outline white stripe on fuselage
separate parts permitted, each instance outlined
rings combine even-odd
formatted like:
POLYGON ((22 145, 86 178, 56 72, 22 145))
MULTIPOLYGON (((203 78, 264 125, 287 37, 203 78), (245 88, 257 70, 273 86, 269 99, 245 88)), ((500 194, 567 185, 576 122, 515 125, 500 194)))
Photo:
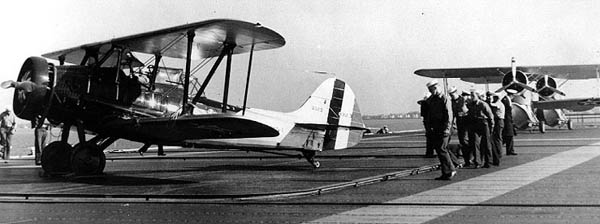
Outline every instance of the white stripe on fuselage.
MULTIPOLYGON (((354 109, 355 97, 352 91, 348 85, 345 85, 341 109, 338 115, 339 117, 339 121, 338 125, 345 126, 351 126, 352 114, 354 109)), ((340 149, 347 148, 349 139, 350 129, 346 128, 337 128, 337 134, 334 149, 340 149)))

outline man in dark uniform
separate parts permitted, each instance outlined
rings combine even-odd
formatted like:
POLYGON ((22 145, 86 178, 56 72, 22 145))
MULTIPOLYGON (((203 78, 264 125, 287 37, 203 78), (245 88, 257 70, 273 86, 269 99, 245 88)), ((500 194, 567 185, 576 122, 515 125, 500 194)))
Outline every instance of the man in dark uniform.
POLYGON ((505 107, 504 128, 502 133, 503 137, 503 141, 506 146, 506 155, 517 155, 514 150, 514 142, 513 138, 514 134, 514 130, 512 114, 512 102, 511 98, 516 94, 516 90, 510 89, 506 89, 507 96, 503 97, 501 101, 505 107))
POLYGON ((432 95, 426 100, 428 110, 426 115, 426 119, 428 123, 427 128, 431 135, 431 145, 436 152, 440 161, 440 164, 442 175, 434 179, 439 180, 449 180, 457 174, 456 169, 451 160, 447 147, 450 134, 452 118, 452 111, 451 102, 448 97, 441 92, 438 88, 438 83, 436 79, 426 84, 429 91, 432 95))
POLYGON ((5 111, 1 113, 0 114, 0 140, 3 149, 2 158, 6 160, 10 158, 11 141, 14 130, 16 125, 15 118, 9 109, 5 109, 5 111))
POLYGON ((478 168, 482 167, 486 168, 490 168, 491 156, 490 131, 490 127, 493 127, 494 123, 492 111, 489 105, 481 99, 485 97, 483 93, 475 91, 471 91, 471 102, 469 105, 469 115, 471 122, 471 126, 472 131, 470 132, 469 141, 474 156, 473 161, 474 168, 478 168), (482 159, 483 161, 483 167, 482 164, 482 159))
POLYGON ((500 159, 502 156, 502 134, 504 127, 505 108, 503 103, 501 103, 498 95, 492 92, 488 92, 488 96, 491 108, 493 113, 494 119, 494 124, 495 124, 492 128, 491 139, 492 151, 492 165, 499 166, 500 164, 500 159))
POLYGON ((421 116, 423 119, 423 125, 425 130, 426 144, 426 148, 425 157, 430 158, 436 157, 435 156, 433 147, 431 147, 431 133, 429 133, 428 123, 427 119, 428 117, 427 112, 428 114, 427 102, 426 102, 430 95, 429 93, 426 93, 423 99, 416 102, 420 105, 420 112, 421 116))

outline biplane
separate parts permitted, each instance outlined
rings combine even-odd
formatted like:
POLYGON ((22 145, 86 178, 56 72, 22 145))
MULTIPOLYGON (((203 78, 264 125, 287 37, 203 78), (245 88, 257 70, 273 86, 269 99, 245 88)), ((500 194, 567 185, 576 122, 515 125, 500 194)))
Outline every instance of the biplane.
POLYGON ((588 79, 600 79, 600 64, 568 65, 536 66, 516 66, 515 59, 511 59, 511 67, 454 68, 428 69, 415 70, 415 74, 422 76, 434 78, 458 78, 463 81, 478 84, 500 83, 502 85, 496 92, 512 89, 517 92, 512 102, 513 109, 512 113, 515 127, 521 129, 528 129, 536 125, 543 134, 546 130, 545 125, 572 128, 572 121, 566 117, 563 108, 575 111, 584 111, 600 105, 600 98, 556 99, 556 95, 567 95, 558 89, 569 80, 588 79), (528 91, 538 94, 538 101, 528 101, 523 94, 528 91), (556 79, 564 79, 562 83, 558 84, 556 79), (535 88, 529 85, 534 83, 535 88))
POLYGON ((349 148, 359 142, 365 129, 354 93, 344 81, 336 78, 328 78, 318 87, 298 110, 287 113, 264 110, 247 107, 248 85, 250 78, 253 52, 282 47, 285 43, 284 37, 274 31, 261 25, 237 20, 219 19, 205 21, 98 42, 44 54, 40 57, 30 57, 24 62, 16 81, 6 81, 1 84, 5 88, 14 88, 13 110, 18 117, 32 122, 35 127, 40 127, 45 121, 62 128, 61 138, 43 148, 41 163, 43 170, 50 174, 72 173, 79 174, 97 174, 103 172, 106 160, 103 150, 120 138, 143 143, 147 148, 150 144, 163 145, 240 149, 252 151, 287 150, 298 150, 315 168, 321 165, 315 158, 318 151, 349 148), (228 105, 229 84, 231 72, 232 55, 249 53, 249 58, 243 106, 228 105), (225 57, 225 76, 221 101, 208 98, 204 92, 225 57), (202 82, 191 78, 192 63, 207 58, 217 58, 202 82), (161 67, 161 59, 172 58, 185 61, 185 68, 161 67), (78 136, 78 143, 73 146, 67 142, 70 129, 75 129, 78 136), (151 60, 143 64, 136 54, 147 54, 151 60), (46 58, 56 60, 58 64, 49 63, 46 58), (197 82, 191 88, 190 80, 197 82), (85 139, 90 134, 94 137, 85 139))

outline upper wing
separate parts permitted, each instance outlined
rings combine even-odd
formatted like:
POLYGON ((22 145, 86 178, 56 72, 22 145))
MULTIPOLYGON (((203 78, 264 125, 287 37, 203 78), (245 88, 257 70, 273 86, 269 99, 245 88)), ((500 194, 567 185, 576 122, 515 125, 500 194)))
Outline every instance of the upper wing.
MULTIPOLYGON (((459 78, 464 81, 478 84, 487 83, 501 83, 504 75, 505 74, 511 71, 511 67, 483 67, 481 68, 473 68, 433 69, 424 69, 416 70, 414 73, 421 76, 433 78, 459 78)), ((596 78, 596 71, 600 68, 600 64, 589 64, 585 65, 568 65, 546 66, 517 66, 517 70, 530 74, 548 75, 555 78, 568 79, 587 79, 596 78)))
POLYGON ((511 71, 511 67, 487 67, 485 68, 471 68, 433 69, 424 69, 416 70, 414 73, 421 76, 433 78, 459 78, 464 81, 478 84, 487 83, 501 83, 503 78, 504 74, 511 71))
POLYGON ((277 48, 283 46, 285 42, 284 38, 274 31, 257 24, 234 20, 218 19, 216 20, 210 20, 174 27, 104 41, 44 54, 42 56, 53 59, 59 59, 59 57, 64 57, 66 62, 78 64, 83 58, 87 50, 98 51, 100 57, 105 54, 114 46, 118 46, 123 47, 127 51, 151 54, 160 54, 163 56, 175 58, 186 58, 187 50, 187 40, 186 36, 189 31, 194 32, 195 36, 193 40, 192 57, 193 60, 217 56, 225 43, 236 45, 233 54, 245 53, 250 51, 253 43, 255 51, 277 48))
POLYGON ((559 100, 537 101, 532 101, 532 107, 540 109, 567 109, 577 111, 583 111, 591 109, 596 106, 600 106, 600 98, 596 98, 592 97, 593 98, 581 98, 565 99, 559 100))

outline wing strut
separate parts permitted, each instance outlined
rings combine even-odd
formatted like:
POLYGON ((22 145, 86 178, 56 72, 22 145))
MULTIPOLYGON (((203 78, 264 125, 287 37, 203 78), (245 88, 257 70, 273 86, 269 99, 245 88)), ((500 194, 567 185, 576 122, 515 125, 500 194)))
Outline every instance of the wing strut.
POLYGON ((187 105, 188 97, 189 82, 190 74, 191 60, 192 54, 192 50, 193 42, 195 35, 195 31, 191 30, 187 32, 187 47, 186 64, 183 93, 182 106, 182 111, 181 113, 182 115, 187 112, 188 104, 187 105))
POLYGON ((245 115, 246 108, 247 104, 247 100, 249 84, 250 79, 252 62, 253 58, 253 53, 255 45, 254 41, 253 41, 250 52, 248 67, 246 84, 245 89, 243 105, 243 110, 242 115, 245 115))
POLYGON ((115 49, 118 55, 117 54, 116 74, 115 78, 116 92, 115 100, 119 100, 120 85, 119 74, 121 66, 121 62, 123 53, 123 51, 121 48, 117 48, 115 49))
POLYGON ((228 95, 230 76, 231 70, 231 66, 233 51, 233 47, 229 47, 227 50, 227 59, 226 70, 224 88, 222 108, 222 112, 225 113, 227 110, 228 102, 228 95))
POLYGON ((202 84, 200 88, 194 97, 192 101, 192 105, 199 101, 202 93, 203 93, 212 77, 216 71, 222 60, 229 50, 227 49, 232 49, 234 48, 227 45, 225 45, 218 58, 215 62, 209 73, 202 84))
POLYGON ((158 54, 155 54, 155 58, 154 67, 152 71, 151 72, 151 76, 149 81, 150 83, 149 89, 150 91, 154 91, 155 89, 155 82, 158 74, 159 68, 159 64, 162 58, 162 56, 160 53, 156 53, 158 54))

